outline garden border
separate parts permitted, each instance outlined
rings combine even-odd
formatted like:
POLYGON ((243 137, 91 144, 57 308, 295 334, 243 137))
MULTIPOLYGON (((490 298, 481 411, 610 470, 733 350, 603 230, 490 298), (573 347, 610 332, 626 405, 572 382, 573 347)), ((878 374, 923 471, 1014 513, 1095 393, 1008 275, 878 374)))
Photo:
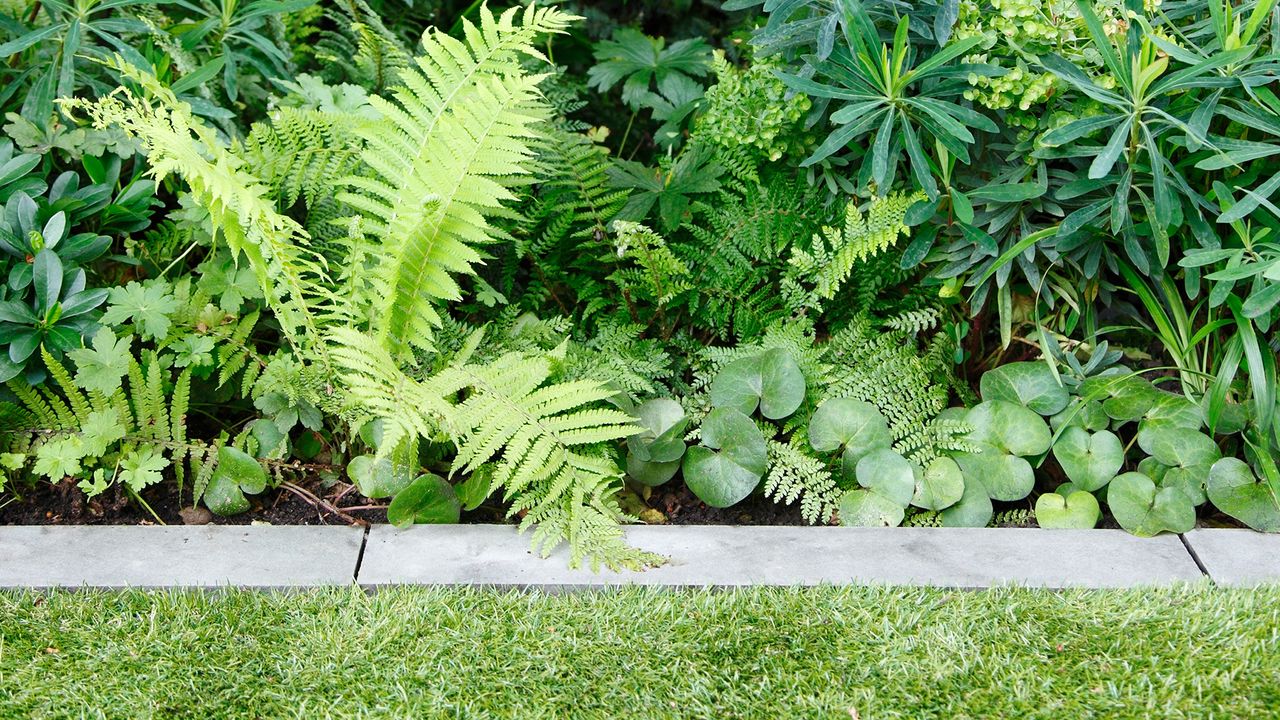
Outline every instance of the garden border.
POLYGON ((1012 584, 1049 588, 1146 586, 1208 579, 1224 586, 1280 581, 1280 537, 1243 530, 1202 529, 1183 535, 1140 539, 1118 530, 693 526, 634 526, 626 528, 629 543, 670 557, 668 565, 640 572, 569 570, 564 546, 544 560, 531 551, 528 537, 505 525, 417 526, 403 531, 381 524, 366 530, 344 526, 18 526, 0 527, 0 588, 211 588, 229 585, 260 590, 358 584, 367 589, 403 584, 463 585, 548 590, 603 588, 632 584, 678 587, 844 584, 928 585, 970 589, 1012 584))

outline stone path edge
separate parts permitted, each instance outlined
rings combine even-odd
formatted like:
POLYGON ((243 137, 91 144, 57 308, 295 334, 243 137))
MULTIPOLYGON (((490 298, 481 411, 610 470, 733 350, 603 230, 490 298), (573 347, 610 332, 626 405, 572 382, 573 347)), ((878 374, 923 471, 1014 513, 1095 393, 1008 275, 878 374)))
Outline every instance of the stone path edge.
POLYGON ((1220 585, 1246 586, 1280 581, 1280 537, 1246 530, 1196 530, 1184 535, 1141 539, 1116 531, 1055 531, 1031 529, 739 527, 731 526, 636 526, 627 528, 629 542, 668 555, 669 565, 639 573, 569 571, 564 547, 545 560, 531 553, 528 537, 505 525, 420 526, 404 530, 380 524, 367 529, 338 526, 99 526, 92 527, 0 526, 0 588, 213 588, 229 586, 269 590, 357 584, 368 589, 404 584, 434 584, 557 590, 613 587, 628 584, 680 587, 841 584, 933 585, 968 589, 1010 584, 1044 587, 1127 587, 1208 579, 1220 585), (1060 563, 1103 555, 1109 566, 1077 563, 1060 572, 1060 563))

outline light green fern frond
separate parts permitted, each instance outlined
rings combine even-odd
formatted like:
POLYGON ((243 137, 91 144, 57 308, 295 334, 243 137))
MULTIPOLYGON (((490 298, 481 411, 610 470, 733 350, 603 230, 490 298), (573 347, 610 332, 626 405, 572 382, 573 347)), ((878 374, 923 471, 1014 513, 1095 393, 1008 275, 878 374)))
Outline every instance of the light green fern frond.
POLYGON ((807 523, 814 524, 827 522, 838 508, 842 491, 824 462, 812 456, 805 445, 793 437, 789 443, 770 441, 768 445, 770 467, 765 479, 764 494, 776 502, 789 504, 800 498, 802 516, 807 523))
POLYGON ((532 151, 528 145, 537 125, 550 115, 536 87, 543 76, 523 74, 519 61, 520 55, 541 55, 531 44, 540 33, 561 32, 573 18, 556 8, 526 8, 518 25, 515 7, 497 18, 482 6, 480 28, 464 21, 465 43, 435 30, 423 35, 423 55, 399 76, 404 85, 392 92, 393 101, 373 96, 371 102, 385 119, 361 133, 367 144, 362 156, 373 176, 350 178, 352 191, 339 197, 365 214, 365 231, 380 241, 379 281, 382 285, 375 332, 397 357, 404 357, 411 345, 429 349, 434 328, 440 324, 437 303, 461 299, 456 274, 474 274, 473 266, 482 260, 477 248, 493 241, 495 232, 488 218, 500 214, 503 202, 513 200, 512 179, 527 174, 532 151))
POLYGON ((145 89, 149 97, 139 97, 123 87, 96 101, 77 99, 64 101, 67 108, 83 110, 98 129, 117 125, 145 144, 152 175, 159 179, 175 174, 185 179, 196 202, 208 212, 214 228, 222 233, 233 252, 246 256, 288 340, 297 349, 309 348, 320 335, 311 309, 328 282, 323 260, 307 247, 308 235, 295 221, 277 211, 260 179, 245 168, 245 163, 220 141, 214 131, 194 116, 190 106, 181 101, 152 75, 116 57, 116 70, 145 89))
POLYGON ((585 559, 611 567, 648 565, 657 559, 625 546, 619 523, 625 519, 614 496, 621 487, 622 472, 612 458, 602 454, 602 444, 625 438, 636 431, 628 414, 600 405, 614 393, 596 381, 549 382, 553 366, 548 358, 512 352, 484 365, 456 364, 420 382, 405 376, 386 347, 351 329, 333 331, 334 359, 342 366, 347 399, 362 417, 383 418, 385 447, 389 430, 394 441, 416 435, 426 436, 441 426, 458 447, 453 470, 461 473, 490 472, 490 493, 501 492, 512 503, 510 513, 523 515, 521 529, 535 527, 534 543, 545 554, 567 539, 574 565, 585 559))
POLYGON ((793 247, 789 261, 790 266, 788 276, 794 282, 811 289, 804 305, 820 309, 821 301, 833 299, 849 278, 857 264, 892 247, 909 229, 904 220, 907 209, 914 203, 924 197, 922 193, 896 194, 873 199, 866 216, 860 211, 855 200, 847 204, 843 228, 823 227, 821 234, 813 235, 811 248, 793 247))
POLYGON ((362 144, 356 134, 357 127, 372 122, 355 115, 286 108, 275 110, 270 122, 256 122, 242 146, 237 148, 239 154, 268 188, 270 194, 286 209, 302 198, 309 207, 315 206, 321 199, 332 195, 339 182, 352 174, 359 161, 362 144))

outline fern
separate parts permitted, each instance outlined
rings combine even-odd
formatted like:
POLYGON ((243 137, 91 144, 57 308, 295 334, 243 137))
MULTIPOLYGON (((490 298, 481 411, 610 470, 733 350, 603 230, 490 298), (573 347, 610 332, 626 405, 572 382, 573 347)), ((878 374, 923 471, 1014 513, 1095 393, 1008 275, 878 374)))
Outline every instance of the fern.
POLYGON ((489 221, 504 201, 514 200, 508 179, 527 174, 532 151, 526 141, 550 112, 536 90, 541 77, 520 73, 519 55, 541 55, 531 44, 538 34, 562 31, 573 17, 551 8, 528 7, 517 26, 515 7, 496 18, 482 6, 480 28, 465 23, 466 44, 435 30, 425 35, 417 69, 407 69, 399 75, 405 86, 393 90, 394 102, 376 97, 370 99, 385 121, 360 132, 367 145, 361 157, 374 175, 349 179, 352 190, 339 197, 364 214, 365 231, 379 241, 377 335, 397 357, 406 357, 411 345, 429 349, 434 328, 441 324, 436 304, 461 298, 455 274, 471 274, 482 258, 476 247, 492 243, 495 233, 489 221))
POLYGON ((789 276, 792 287, 813 286, 803 294, 803 299, 794 301, 798 306, 820 309, 823 301, 832 300, 842 288, 858 264, 892 247, 910 229, 904 222, 905 213, 911 205, 924 196, 918 192, 909 195, 897 194, 873 199, 866 216, 859 209, 855 200, 847 204, 843 228, 823 227, 821 233, 813 236, 810 250, 793 246, 789 259, 789 276))
MULTIPOLYGON (((93 472, 79 472, 83 462, 91 464, 109 454, 158 457, 164 460, 162 467, 172 467, 181 494, 188 466, 196 478, 212 471, 220 441, 209 442, 188 438, 187 421, 192 375, 189 368, 179 373, 175 381, 154 355, 142 362, 132 358, 126 381, 109 396, 99 391, 86 392, 77 386, 61 362, 42 348, 43 359, 53 383, 36 388, 14 379, 7 385, 17 398, 22 412, 10 412, 14 421, 6 431, 30 437, 36 472, 59 482, 65 474, 83 477, 79 486, 91 495, 98 494, 120 478, 121 462, 111 461, 93 472), (171 383, 171 395, 165 397, 171 383)), ((127 483, 134 493, 143 489, 136 478, 127 483)))
POLYGON ((833 336, 827 345, 825 359, 832 368, 825 392, 827 397, 850 397, 868 402, 876 406, 887 418, 896 442, 895 449, 914 460, 925 460, 946 449, 956 448, 955 437, 962 429, 948 423, 931 424, 939 413, 948 406, 950 366, 930 363, 920 354, 912 337, 905 333, 879 330, 866 314, 857 317, 833 336))
MULTIPOLYGON (((551 362, 544 356, 510 353, 482 366, 461 362, 419 382, 402 373, 388 349, 354 331, 342 329, 333 332, 334 355, 347 370, 343 378, 350 398, 358 399, 360 412, 384 419, 384 440, 379 452, 411 438, 430 435, 438 428, 445 430, 458 448, 453 472, 474 473, 488 466, 491 494, 501 491, 511 503, 511 514, 523 514, 521 530, 537 525, 533 540, 544 555, 563 540, 569 541, 574 566, 584 559, 611 567, 644 565, 657 561, 653 556, 625 547, 618 523, 625 518, 613 497, 621 487, 621 472, 614 461, 601 454, 600 444, 619 440, 635 432, 629 414, 597 406, 614 393, 595 381, 550 382, 551 362)), ((477 333, 459 355, 468 357, 481 338, 477 333)))
POLYGON ((838 507, 843 492, 838 485, 824 462, 812 456, 801 438, 793 435, 789 442, 770 441, 768 445, 770 467, 765 479, 764 494, 775 501, 789 504, 800 498, 802 517, 810 524, 826 523, 830 519, 838 507))
POLYGON ((357 127, 372 122, 354 115, 281 108, 273 114, 271 123, 255 123, 243 146, 236 149, 246 165, 252 168, 282 209, 292 207, 301 197, 310 208, 332 195, 339 181, 355 172, 362 146, 355 134, 357 127))
POLYGON ((294 220, 277 212, 260 180, 244 168, 244 162, 219 141, 214 131, 193 115, 192 110, 152 75, 116 58, 116 70, 145 89, 151 97, 139 97, 123 87, 96 102, 77 99, 63 101, 68 108, 84 110, 97 129, 117 125, 146 145, 151 174, 159 180, 173 173, 185 179, 196 202, 207 211, 214 228, 222 233, 233 252, 246 256, 271 304, 285 336, 296 349, 317 348, 318 329, 311 307, 317 303, 316 290, 328 283, 323 262, 307 247, 308 235, 294 220))

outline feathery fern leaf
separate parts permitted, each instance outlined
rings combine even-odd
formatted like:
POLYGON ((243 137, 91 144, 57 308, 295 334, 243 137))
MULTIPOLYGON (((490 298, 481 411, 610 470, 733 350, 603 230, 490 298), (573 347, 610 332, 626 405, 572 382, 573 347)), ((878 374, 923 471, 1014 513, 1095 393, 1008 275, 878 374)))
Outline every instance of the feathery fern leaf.
POLYGON ((526 8, 519 25, 515 7, 496 18, 482 5, 480 28, 464 21, 465 43, 436 30, 423 36, 424 55, 399 75, 404 85, 392 91, 393 100, 370 98, 385 120, 361 132, 366 144, 362 157, 374 176, 350 178, 351 191, 339 197, 365 215, 365 231, 380 241, 379 281, 382 285, 375 332, 397 357, 405 357, 411 345, 429 349, 434 328, 441 323, 435 304, 461 298, 455 274, 474 274, 473 266, 483 259, 476 248, 492 242, 495 233, 488 219, 515 197, 509 188, 513 178, 527 174, 535 125, 549 118, 549 110, 536 89, 542 76, 523 74, 519 62, 520 55, 541 56, 531 43, 539 34, 561 32, 573 17, 553 8, 526 8))

